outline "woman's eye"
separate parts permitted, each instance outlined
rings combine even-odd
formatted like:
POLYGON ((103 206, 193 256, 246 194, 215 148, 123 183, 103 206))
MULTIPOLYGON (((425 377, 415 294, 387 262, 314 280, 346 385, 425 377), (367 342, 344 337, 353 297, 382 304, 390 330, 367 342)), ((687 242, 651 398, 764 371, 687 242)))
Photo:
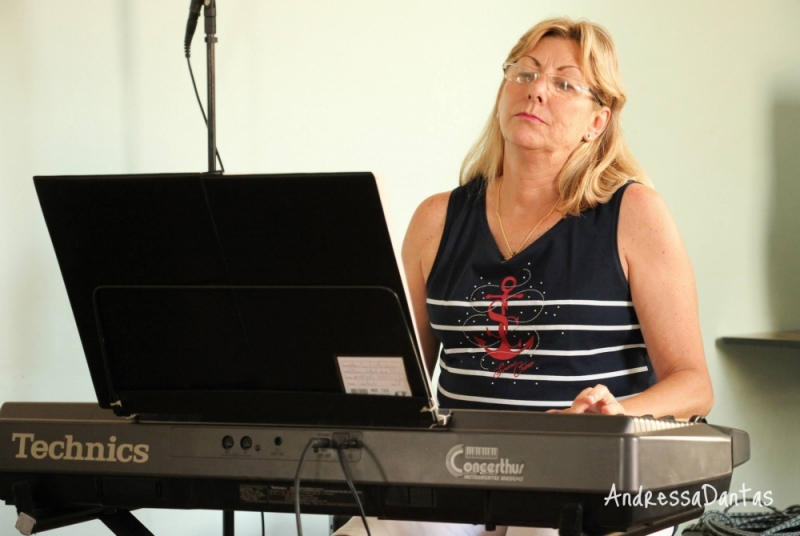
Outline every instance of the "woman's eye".
POLYGON ((574 92, 578 89, 569 82, 570 81, 564 80, 557 80, 554 81, 556 89, 560 91, 567 92, 574 92))
POLYGON ((537 77, 535 72, 520 72, 517 78, 518 78, 519 82, 524 83, 531 83, 535 81, 537 77))

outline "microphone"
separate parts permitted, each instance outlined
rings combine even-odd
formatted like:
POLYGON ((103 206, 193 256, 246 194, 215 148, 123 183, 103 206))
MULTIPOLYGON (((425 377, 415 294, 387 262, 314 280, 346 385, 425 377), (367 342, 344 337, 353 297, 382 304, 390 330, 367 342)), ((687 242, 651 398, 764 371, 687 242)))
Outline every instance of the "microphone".
POLYGON ((199 17, 204 1, 202 0, 191 0, 189 17, 187 21, 185 37, 184 43, 185 57, 190 59, 190 52, 191 42, 196 29, 199 17))

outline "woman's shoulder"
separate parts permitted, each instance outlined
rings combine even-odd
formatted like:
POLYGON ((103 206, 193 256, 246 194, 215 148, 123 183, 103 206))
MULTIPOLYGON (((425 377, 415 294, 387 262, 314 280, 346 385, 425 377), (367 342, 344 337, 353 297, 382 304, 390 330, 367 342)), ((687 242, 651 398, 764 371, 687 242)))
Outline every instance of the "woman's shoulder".
POLYGON ((636 182, 632 182, 626 185, 622 194, 620 209, 620 225, 636 227, 656 223, 665 219, 672 220, 665 202, 658 192, 650 186, 636 182))
POLYGON ((449 202, 452 192, 448 191, 432 195, 422 201, 413 214, 408 230, 408 235, 426 235, 432 232, 436 232, 440 235, 445 223, 449 202))
POLYGON ((439 238, 444 228, 449 209, 457 210, 471 202, 476 202, 484 195, 485 187, 482 180, 474 179, 452 190, 435 194, 422 201, 415 211, 409 226, 409 232, 425 234, 426 231, 434 231, 439 238))
POLYGON ((407 272, 414 266, 421 271, 422 279, 426 280, 435 259, 444 230, 449 203, 452 192, 442 192, 426 198, 417 208, 411 220, 404 240, 402 253, 407 272))
POLYGON ((475 179, 450 191, 435 194, 422 201, 413 215, 407 231, 403 247, 404 255, 410 258, 421 257, 423 266, 428 269, 432 266, 447 224, 449 213, 456 214, 466 207, 474 207, 476 203, 480 203, 485 193, 485 185, 483 180, 475 179))
POLYGON ((444 192, 437 193, 430 196, 421 202, 417 209, 417 212, 421 212, 425 214, 437 213, 443 210, 446 211, 448 203, 453 191, 446 191, 444 192))
POLYGON ((673 255, 683 251, 682 241, 679 230, 663 198, 652 187, 635 183, 627 187, 623 196, 619 214, 618 239, 623 258, 633 258, 638 257, 651 260, 673 255))

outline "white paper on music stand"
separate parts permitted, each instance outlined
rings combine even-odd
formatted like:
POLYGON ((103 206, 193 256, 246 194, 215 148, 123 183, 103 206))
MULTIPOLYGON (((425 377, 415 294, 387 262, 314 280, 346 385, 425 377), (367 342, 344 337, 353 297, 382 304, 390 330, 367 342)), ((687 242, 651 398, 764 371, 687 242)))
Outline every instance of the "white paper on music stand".
POLYGON ((357 394, 391 396, 411 396, 411 391, 406 374, 402 357, 363 357, 337 356, 337 362, 346 393, 351 394, 357 394))

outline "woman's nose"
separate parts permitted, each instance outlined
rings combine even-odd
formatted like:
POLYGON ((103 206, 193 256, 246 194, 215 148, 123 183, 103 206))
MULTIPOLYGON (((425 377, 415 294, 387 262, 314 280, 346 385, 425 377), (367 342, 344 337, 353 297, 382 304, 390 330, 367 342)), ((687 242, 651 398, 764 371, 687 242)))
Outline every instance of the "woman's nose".
POLYGON ((528 99, 531 100, 535 99, 542 103, 544 96, 548 90, 547 86, 548 82, 547 77, 539 75, 536 80, 528 85, 528 99))

